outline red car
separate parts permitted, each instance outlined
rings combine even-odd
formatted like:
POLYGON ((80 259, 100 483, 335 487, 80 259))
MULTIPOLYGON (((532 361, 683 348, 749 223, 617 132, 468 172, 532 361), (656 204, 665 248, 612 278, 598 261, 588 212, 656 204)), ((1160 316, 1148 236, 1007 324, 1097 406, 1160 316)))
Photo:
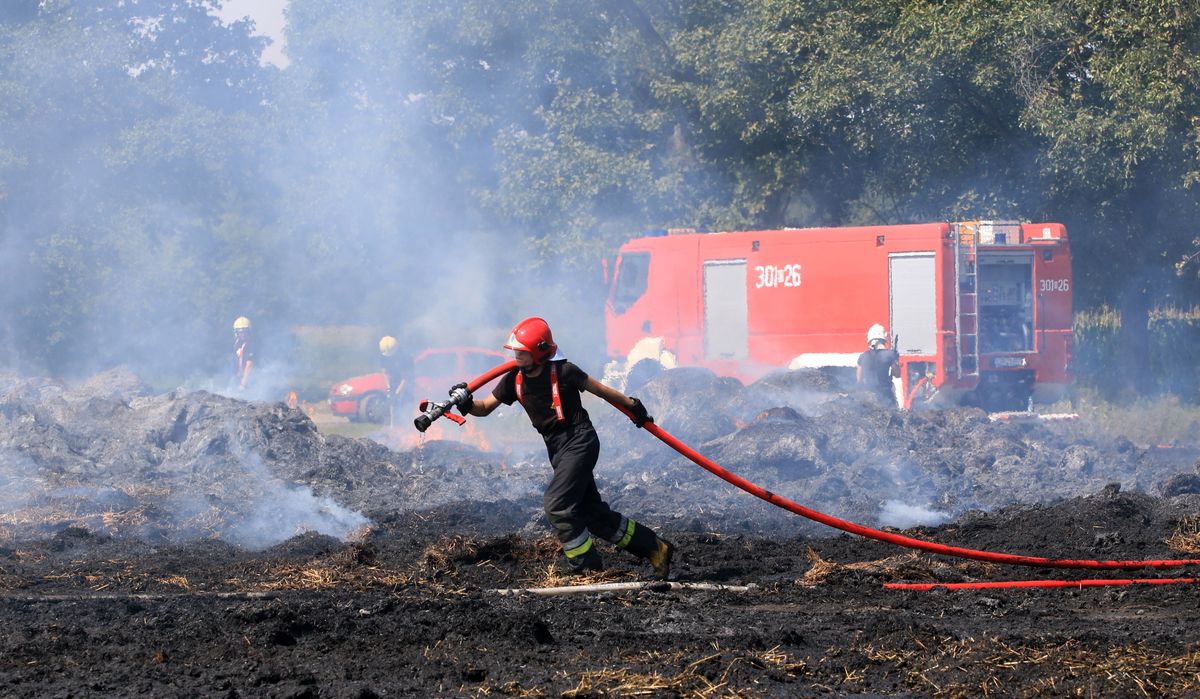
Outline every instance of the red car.
POLYGON ((348 378, 333 385, 330 390, 329 403, 333 415, 347 418, 352 422, 388 423, 389 417, 388 396, 390 392, 390 386, 386 375, 380 372, 348 378))
POLYGON ((477 347, 431 348, 418 353, 414 359, 414 379, 410 392, 416 402, 429 398, 440 400, 446 398, 451 387, 457 383, 471 380, 509 359, 505 353, 495 350, 477 347))
MULTIPOLYGON (((440 400, 446 396, 451 386, 462 381, 467 381, 506 361, 508 357, 500 351, 476 347, 428 348, 415 356, 413 362, 414 377, 400 399, 412 401, 412 406, 398 406, 407 418, 409 413, 416 414, 418 401, 430 398, 440 400)), ((390 385, 385 374, 379 372, 342 380, 330 388, 329 404, 334 415, 346 417, 353 422, 387 423, 389 419, 388 398, 390 385)))

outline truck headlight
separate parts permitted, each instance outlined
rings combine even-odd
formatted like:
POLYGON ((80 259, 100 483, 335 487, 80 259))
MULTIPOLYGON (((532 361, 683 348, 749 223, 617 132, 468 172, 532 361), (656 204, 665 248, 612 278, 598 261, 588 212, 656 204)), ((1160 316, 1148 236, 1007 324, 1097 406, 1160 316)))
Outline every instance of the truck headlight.
POLYGON ((353 386, 347 383, 344 383, 337 386, 336 391, 339 395, 344 396, 351 394, 354 391, 353 386))

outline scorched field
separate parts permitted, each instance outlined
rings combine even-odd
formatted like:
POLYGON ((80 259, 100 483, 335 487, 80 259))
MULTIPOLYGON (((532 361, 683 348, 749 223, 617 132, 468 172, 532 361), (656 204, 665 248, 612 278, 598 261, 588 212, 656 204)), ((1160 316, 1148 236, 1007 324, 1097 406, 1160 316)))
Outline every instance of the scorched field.
MULTIPOLYGON (((0 696, 396 697, 401 696, 732 697, 859 696, 1192 696, 1200 694, 1200 655, 1193 623, 1200 597, 1191 579, 1198 566, 1105 570, 1015 566, 929 553, 845 534, 775 507, 722 482, 601 405, 588 405, 604 445, 596 476, 609 503, 675 540, 679 554, 671 583, 655 582, 646 565, 606 548, 607 571, 589 578, 560 579, 552 566, 558 549, 540 510, 549 467, 538 448, 491 439, 487 447, 435 439, 404 449, 324 434, 302 410, 194 392, 152 393, 136 377, 118 370, 76 385, 9 375, 0 379, 0 696), (953 589, 956 584, 1025 580, 1071 581, 1060 587, 953 589), (895 583, 933 583, 931 589, 895 589, 895 583)), ((678 370, 662 374, 639 392, 661 426, 726 468, 783 497, 853 523, 949 546, 1059 559, 1151 560, 1200 558, 1200 444, 1139 444, 1074 423, 1002 423, 975 409, 905 414, 868 406, 818 372, 780 373, 747 387, 702 371, 678 370)))

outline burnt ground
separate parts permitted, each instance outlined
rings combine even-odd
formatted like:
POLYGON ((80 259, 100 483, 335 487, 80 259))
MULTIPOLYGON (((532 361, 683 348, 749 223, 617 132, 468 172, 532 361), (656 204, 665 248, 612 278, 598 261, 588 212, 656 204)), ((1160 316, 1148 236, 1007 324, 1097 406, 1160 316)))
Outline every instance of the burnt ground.
MULTIPOLYGON (((437 440, 408 451, 324 434, 303 413, 280 404, 247 403, 204 393, 153 394, 128 372, 111 372, 77 385, 0 375, 0 696, 859 696, 1192 696, 1200 694, 1200 652, 1192 626, 1200 600, 1196 584, 1014 589, 905 591, 884 588, 885 583, 1196 577, 1198 567, 1104 572, 1002 566, 913 551, 836 532, 771 507, 703 472, 602 406, 589 406, 606 446, 598 473, 602 493, 619 509, 657 528, 679 545, 676 582, 739 586, 734 590, 645 588, 547 597, 499 589, 649 580, 646 566, 605 547, 608 571, 584 580, 564 580, 553 572, 557 547, 540 514, 546 459, 526 441, 483 449, 437 440)), ((838 517, 949 545, 1041 556, 1088 559, 1200 558, 1200 444, 1144 445, 1079 424, 997 424, 975 409, 903 414, 869 406, 819 372, 782 373, 748 387, 699 371, 668 371, 639 390, 662 426, 726 467, 782 495, 838 517)))

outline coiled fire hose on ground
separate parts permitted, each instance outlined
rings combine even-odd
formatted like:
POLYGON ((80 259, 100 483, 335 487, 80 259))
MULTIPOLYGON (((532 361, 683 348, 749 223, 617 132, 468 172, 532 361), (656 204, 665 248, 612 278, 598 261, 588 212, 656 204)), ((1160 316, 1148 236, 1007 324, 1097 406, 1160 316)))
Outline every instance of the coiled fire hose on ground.
MULTIPOLYGON (((1147 568, 1168 568, 1200 564, 1200 559, 1117 560, 1058 559, 979 550, 946 545, 882 531, 837 518, 801 505, 761 487, 725 469, 682 442, 653 422, 647 422, 643 428, 661 441, 705 470, 746 492, 785 510, 833 528, 867 538, 927 552, 994 563, 1035 567, 1101 570, 1133 570, 1147 568)), ((1168 579, 1128 581, 1018 581, 991 583, 963 583, 958 586, 984 585, 988 587, 1021 586, 1030 587, 1043 586, 1050 587, 1095 586, 1099 583, 1126 584, 1133 582, 1162 583, 1168 579)), ((428 415, 431 422, 466 397, 452 395, 451 400, 435 404, 418 419, 417 429, 424 431, 419 422, 428 415), (432 416, 433 408, 440 408, 440 412, 432 416)), ((472 391, 515 367, 515 360, 494 368, 467 384, 472 391)), ((917 584, 899 589, 914 589, 951 588, 949 584, 917 584)), ((632 419, 630 411, 622 405, 611 403, 616 409, 632 419)), ((1195 582, 1193 578, 1173 578, 1169 582, 1195 582)), ((895 588, 903 584, 888 585, 895 588)))

